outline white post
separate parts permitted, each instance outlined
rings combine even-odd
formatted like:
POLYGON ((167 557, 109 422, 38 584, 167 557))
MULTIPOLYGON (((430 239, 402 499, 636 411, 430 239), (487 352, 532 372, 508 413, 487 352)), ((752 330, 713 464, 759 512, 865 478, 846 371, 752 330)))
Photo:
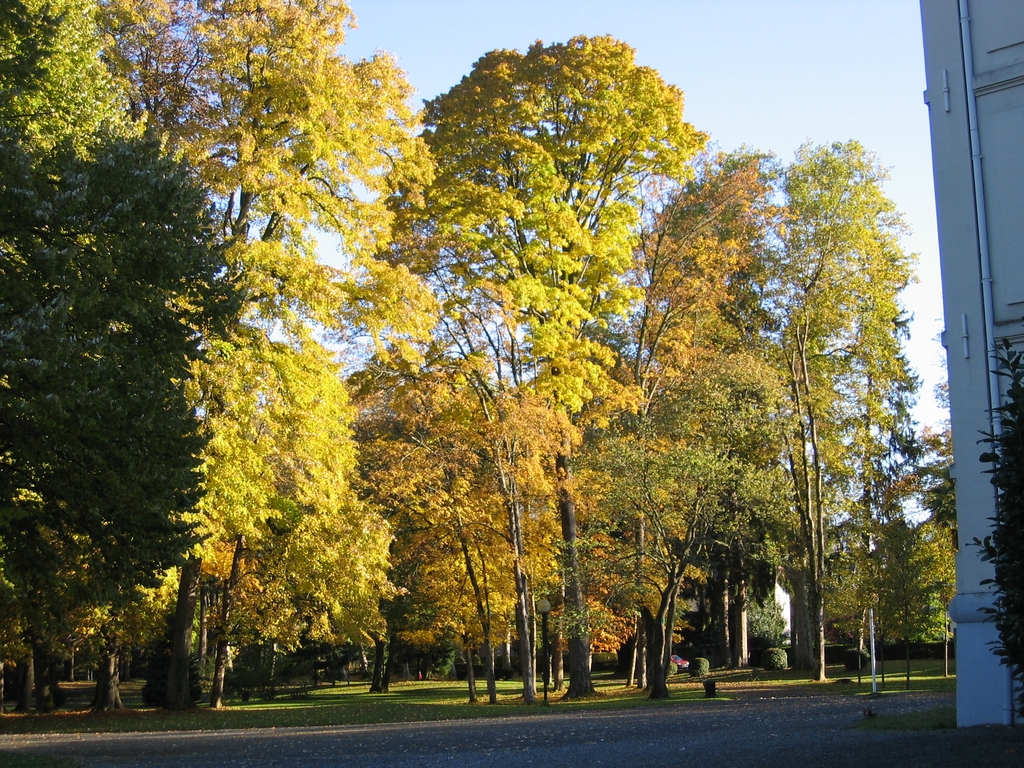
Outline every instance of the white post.
POLYGON ((875 655, 875 642, 874 629, 873 608, 869 608, 869 626, 870 648, 870 661, 872 680, 872 694, 878 694, 875 655))

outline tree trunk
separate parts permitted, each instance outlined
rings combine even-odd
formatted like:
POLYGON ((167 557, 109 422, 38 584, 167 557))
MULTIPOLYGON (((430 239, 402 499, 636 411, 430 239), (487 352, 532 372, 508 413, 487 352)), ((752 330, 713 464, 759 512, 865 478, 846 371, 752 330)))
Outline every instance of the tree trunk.
POLYGON ((747 623, 748 617, 748 610, 746 580, 739 578, 735 581, 733 598, 730 602, 731 626, 730 636, 732 641, 732 668, 744 668, 748 666, 749 662, 748 629, 747 623))
POLYGON ((468 644, 468 637, 464 637, 464 654, 466 661, 466 678, 468 689, 469 703, 477 703, 476 683, 473 659, 474 654, 473 650, 468 644))
POLYGON ((909 637, 904 637, 906 669, 906 690, 910 691, 911 663, 911 659, 909 641, 909 637))
POLYGON ((528 578, 524 568, 525 556, 525 547, 522 529, 522 505, 515 477, 505 463, 505 457, 513 452, 507 443, 495 446, 494 454, 498 471, 497 478, 505 501, 509 530, 509 540, 512 548, 514 581, 516 594, 515 619, 518 638, 520 665, 523 682, 523 696, 525 704, 533 704, 536 700, 536 679, 534 674, 532 640, 530 633, 530 598, 528 578))
POLYGON ((553 691, 561 691, 564 687, 564 672, 563 643, 564 639, 558 627, 559 623, 556 620, 554 630, 550 640, 550 646, 552 671, 553 691))
MULTIPOLYGON (((478 619, 481 625, 483 644, 482 650, 488 691, 488 700, 490 704, 497 704, 497 698, 494 665, 493 647, 491 641, 491 622, 489 596, 489 591, 486 562, 482 550, 478 547, 477 552, 480 559, 483 585, 478 579, 476 570, 460 519, 458 523, 458 532, 464 557, 464 561, 474 594, 478 619)), ((471 702, 476 702, 475 690, 471 688, 471 702)))
POLYGON ((717 666, 726 666, 731 660, 729 625, 730 613, 729 590, 729 582, 727 576, 722 573, 721 580, 714 580, 714 590, 712 594, 713 612, 713 620, 715 628, 715 636, 717 648, 714 661, 717 666))
POLYGON ((123 708, 119 690, 119 671, 118 644, 115 638, 108 638, 98 664, 96 679, 96 686, 91 708, 95 712, 118 710, 123 708))
POLYGON ((521 557, 524 553, 519 513, 509 513, 516 517, 514 541, 516 551, 513 566, 513 572, 516 589, 516 626, 518 637, 520 668, 523 680, 523 696, 525 704, 534 704, 536 699, 536 682, 532 654, 532 639, 530 634, 528 581, 522 565, 521 557))
POLYGON ((171 655, 167 681, 166 708, 174 710, 182 710, 190 708, 193 704, 189 677, 192 635, 194 622, 196 591, 199 581, 201 562, 198 558, 190 557, 181 568, 171 640, 171 655))
POLYGON ((814 583, 809 586, 808 600, 814 632, 814 649, 815 653, 814 668, 816 681, 822 682, 826 680, 824 600, 820 583, 814 583))
POLYGON ((398 639, 397 634, 392 634, 388 643, 387 656, 385 661, 381 679, 381 693, 389 693, 391 680, 393 675, 398 656, 398 639))
POLYGON ((812 670, 814 666, 814 650, 809 611, 806 576, 799 564, 786 570, 788 582, 791 588, 791 642, 793 649, 793 665, 796 670, 812 670))
POLYGON ((822 468, 816 409, 814 403, 814 388, 808 363, 809 352, 808 343, 810 331, 805 321, 804 325, 797 329, 795 340, 797 346, 790 358, 790 387, 799 423, 793 436, 794 443, 789 446, 789 468, 794 490, 794 499, 800 518, 800 542, 802 546, 807 606, 807 616, 810 631, 805 639, 811 650, 810 663, 817 681, 824 681, 826 677, 824 632, 825 522, 823 492, 824 478, 822 468))
POLYGON ((488 703, 493 705, 498 703, 496 686, 495 667, 494 649, 489 639, 485 639, 481 649, 481 654, 484 665, 488 696, 488 703))
POLYGON ((662 592, 657 614, 647 622, 649 630, 648 679, 651 692, 649 699, 664 699, 669 697, 667 682, 674 630, 676 599, 681 583, 685 567, 680 563, 673 566, 667 586, 662 592))
POLYGON ((31 655, 21 661, 17 665, 19 688, 17 694, 17 700, 15 711, 20 712, 28 712, 32 710, 33 706, 33 697, 35 685, 34 678, 34 665, 31 655))
POLYGON ((120 681, 131 681, 131 672, 132 650, 130 646, 126 646, 119 655, 119 660, 120 668, 119 675, 120 681))
POLYGON ((371 681, 369 692, 374 693, 381 693, 385 692, 383 681, 387 644, 385 638, 377 635, 374 639, 374 657, 371 681))
POLYGON ((590 640, 587 615, 587 608, 581 582, 578 549, 573 478, 569 453, 569 445, 567 440, 555 460, 558 483, 558 501, 564 545, 563 561, 564 581, 566 588, 566 610, 569 659, 569 685, 564 698, 570 700, 595 694, 595 690, 591 679, 590 660, 590 640))
POLYGON ((647 663, 648 645, 647 641, 648 633, 645 615, 642 611, 637 623, 637 636, 635 656, 636 664, 634 676, 635 683, 635 687, 639 689, 647 689, 648 685, 647 670, 647 663))
POLYGON ((502 645, 502 669, 508 672, 512 672, 511 653, 511 630, 506 633, 505 639, 502 645))
MULTIPOLYGON (((224 707, 223 699, 226 668, 228 663, 231 613, 234 597, 234 590, 238 583, 245 543, 244 535, 237 535, 229 578, 222 586, 220 618, 216 630, 216 651, 215 666, 210 695, 210 708, 219 709, 224 707)), ((196 588, 192 588, 193 611, 196 588)))
POLYGON ((638 626, 639 622, 634 621, 634 634, 628 656, 628 666, 626 672, 626 677, 625 688, 632 688, 634 684, 639 645, 639 631, 638 626))
POLYGON ((200 669, 205 666, 208 650, 208 616, 210 608, 210 591, 208 583, 202 583, 199 589, 199 627, 198 638, 199 644, 198 655, 200 669))
POLYGON ((53 682, 51 672, 50 655, 46 649, 43 639, 37 636, 32 639, 32 664, 34 668, 35 706, 36 711, 40 713, 48 713, 56 710, 53 692, 53 682))
POLYGON ((944 649, 944 677, 949 677, 949 625, 948 604, 944 610, 944 639, 943 643, 944 649))

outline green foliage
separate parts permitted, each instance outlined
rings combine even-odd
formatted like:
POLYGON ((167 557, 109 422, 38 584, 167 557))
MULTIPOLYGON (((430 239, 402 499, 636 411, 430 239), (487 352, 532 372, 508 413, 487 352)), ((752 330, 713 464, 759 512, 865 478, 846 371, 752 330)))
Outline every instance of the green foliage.
POLYGON ((219 249, 212 248, 204 195, 188 178, 186 169, 163 157, 153 140, 110 139, 93 146, 93 157, 84 158, 70 148, 35 163, 6 145, 6 170, 16 167, 20 182, 2 187, 0 215, 5 224, 0 249, 4 254, 0 348, 5 364, 0 410, 5 460, 0 478, 0 522, 9 545, 37 565, 78 560, 96 586, 127 587, 174 563, 190 530, 181 515, 195 503, 198 493, 197 454, 203 445, 183 389, 189 363, 200 358, 199 332, 210 330, 228 289, 217 276, 224 263, 219 249), (74 535, 53 538, 58 530, 74 535))
POLYGON ((707 658, 699 657, 698 658, 690 660, 690 662, 688 670, 691 677, 705 677, 710 671, 710 662, 707 658))
MULTIPOLYGON (((983 583, 994 584, 997 590, 992 614, 999 633, 999 643, 994 652, 1008 665, 1017 684, 1024 683, 1024 357, 1020 351, 1011 349, 1008 343, 1000 355, 1000 373, 1007 382, 1005 401, 997 410, 1000 422, 1000 431, 985 438, 992 448, 981 456, 982 461, 992 464, 991 481, 997 491, 996 515, 991 535, 980 542, 983 559, 994 564, 994 578, 983 583)), ((1024 691, 1018 695, 1018 708, 1024 714, 1024 691)))
POLYGON ((779 671, 788 669, 789 665, 787 652, 781 648, 769 648, 762 652, 760 659, 760 666, 766 670, 779 671))
POLYGON ((752 652, 778 646, 783 643, 785 630, 785 621, 781 607, 775 599, 773 593, 762 603, 752 602, 748 609, 748 631, 752 652))
POLYGON ((104 127, 111 128, 118 125, 117 97, 100 59, 100 40, 95 21, 95 3, 91 0, 8 0, 0 10, 0 135, 21 135, 32 152, 45 153, 68 141, 81 150, 91 141, 91 137, 104 127))
POLYGON ((879 619, 887 637, 910 641, 919 640, 939 632, 944 620, 944 607, 939 599, 944 587, 943 579, 946 569, 942 567, 938 548, 932 544, 946 545, 945 539, 934 542, 936 530, 928 524, 914 525, 900 518, 882 526, 878 529, 874 588, 878 598, 879 619))

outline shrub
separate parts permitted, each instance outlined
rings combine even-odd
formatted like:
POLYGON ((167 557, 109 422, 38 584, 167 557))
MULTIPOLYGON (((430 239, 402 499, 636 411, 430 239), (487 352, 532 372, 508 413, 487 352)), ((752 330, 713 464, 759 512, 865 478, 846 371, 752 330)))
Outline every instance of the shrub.
POLYGON ((992 465, 988 472, 997 491, 996 514, 991 535, 974 542, 982 548, 982 559, 994 565, 993 581, 997 588, 994 608, 989 610, 1001 638, 994 651, 1011 670, 1012 675, 1018 685, 1016 699, 1019 712, 1024 713, 1024 653, 1024 359, 1021 352, 1010 349, 1009 342, 1004 342, 1007 347, 999 355, 999 374, 1008 380, 1005 404, 995 409, 1001 420, 1001 432, 997 435, 988 435, 985 441, 992 447, 982 455, 981 460, 992 465))
POLYGON ((776 671, 786 670, 789 666, 787 652, 781 648, 769 648, 764 651, 761 656, 761 665, 765 670, 776 671))
POLYGON ((753 600, 749 605, 748 616, 748 629, 750 646, 752 654, 756 658, 767 648, 778 647, 784 643, 786 630, 785 623, 781 606, 776 602, 774 594, 770 594, 762 605, 753 600))
POLYGON ((702 677, 708 674, 710 670, 710 663, 708 659, 702 657, 698 657, 690 661, 689 672, 692 677, 702 677))
POLYGON ((854 648, 849 648, 844 651, 844 665, 846 670, 855 672, 868 669, 870 660, 869 655, 865 651, 854 648))

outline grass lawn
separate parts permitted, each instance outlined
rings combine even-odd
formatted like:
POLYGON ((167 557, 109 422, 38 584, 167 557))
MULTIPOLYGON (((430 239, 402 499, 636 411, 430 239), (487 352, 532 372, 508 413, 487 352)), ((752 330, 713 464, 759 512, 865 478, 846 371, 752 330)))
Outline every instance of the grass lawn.
MULTIPOLYGON (((106 732, 314 726, 443 720, 518 715, 542 716, 547 713, 671 704, 705 699, 701 681, 677 674, 670 679, 671 698, 666 702, 649 702, 644 692, 625 688, 622 680, 600 673, 594 675, 597 696, 574 702, 560 701, 561 693, 549 693, 550 707, 522 705, 520 683, 498 681, 499 704, 495 706, 468 703, 465 683, 438 680, 393 682, 389 694, 368 694, 368 683, 320 687, 293 699, 286 691, 273 700, 228 701, 229 707, 218 712, 202 706, 184 713, 143 708, 140 695, 141 682, 127 682, 121 687, 126 710, 100 714, 70 710, 47 715, 8 714, 0 718, 0 733, 106 732)), ((725 670, 712 672, 709 678, 716 681, 719 696, 726 700, 750 691, 771 691, 773 695, 866 694, 871 692, 870 676, 858 683, 840 666, 828 668, 830 683, 809 683, 805 673, 755 670, 725 670)), ((955 677, 943 678, 941 662, 923 661, 912 663, 911 691, 954 690, 955 677)), ((72 702, 88 701, 91 683, 68 684, 72 702)), ((904 691, 904 677, 894 675, 891 664, 883 691, 904 691)), ((38 762, 17 765, 55 767, 69 764, 38 762)), ((478 682, 478 697, 486 699, 485 684, 478 682)))

